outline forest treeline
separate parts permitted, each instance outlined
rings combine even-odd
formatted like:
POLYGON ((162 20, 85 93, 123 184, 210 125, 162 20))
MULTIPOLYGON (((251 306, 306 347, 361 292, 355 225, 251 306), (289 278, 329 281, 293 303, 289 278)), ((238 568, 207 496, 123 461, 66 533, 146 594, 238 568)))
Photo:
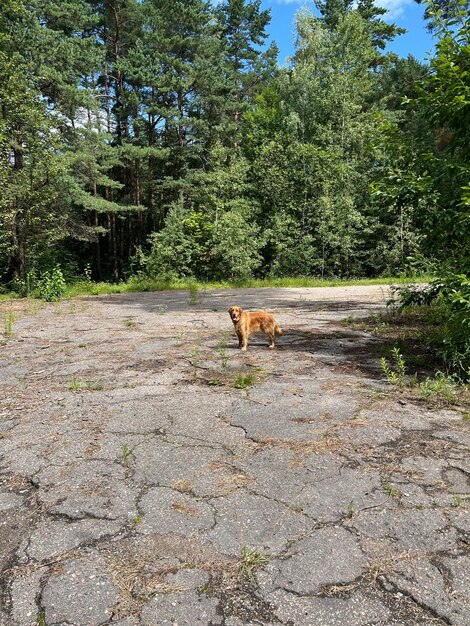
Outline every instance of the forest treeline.
POLYGON ((287 67, 278 67, 276 44, 266 45, 270 14, 255 0, 55 0, 2 0, 0 11, 0 281, 20 291, 57 265, 68 280, 85 273, 95 279, 120 280, 139 272, 150 276, 240 279, 249 276, 303 276, 336 277, 375 276, 440 267, 464 273, 468 267, 470 223, 469 29, 467 3, 428 4, 427 15, 437 39, 436 55, 428 65, 384 51, 387 44, 403 31, 383 19, 386 12, 371 0, 318 0, 319 16, 302 9, 297 16, 295 53, 287 67))

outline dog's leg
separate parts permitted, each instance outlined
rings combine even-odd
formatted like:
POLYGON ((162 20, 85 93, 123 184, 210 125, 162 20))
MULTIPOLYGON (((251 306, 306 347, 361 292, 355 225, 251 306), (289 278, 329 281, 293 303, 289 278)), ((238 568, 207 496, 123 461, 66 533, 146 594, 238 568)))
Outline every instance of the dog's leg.
POLYGON ((270 344, 269 347, 270 349, 274 349, 275 347, 275 334, 273 331, 272 333, 268 333, 268 336, 270 340, 270 344))
POLYGON ((243 333, 237 330, 237 334, 239 343, 239 348, 241 348, 243 344, 243 333))
POLYGON ((241 349, 242 351, 246 351, 247 350, 248 338, 249 333, 248 332, 244 332, 242 338, 242 345, 241 349))

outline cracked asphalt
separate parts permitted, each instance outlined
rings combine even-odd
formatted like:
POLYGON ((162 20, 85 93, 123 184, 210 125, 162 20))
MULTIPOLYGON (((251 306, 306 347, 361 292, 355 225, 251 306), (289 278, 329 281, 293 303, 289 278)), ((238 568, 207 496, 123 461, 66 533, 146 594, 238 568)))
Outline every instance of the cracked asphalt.
POLYGON ((0 358, 0 525, 1 589, 0 622, 1 626, 269 626, 468 626, 470 622, 469 421, 462 409, 432 409, 416 399, 401 396, 387 385, 380 370, 381 339, 340 323, 344 318, 367 316, 383 307, 388 295, 385 286, 318 289, 249 289, 200 292, 195 300, 186 292, 146 293, 80 298, 58 304, 5 303, 2 311, 14 310, 13 335, 2 340, 0 358), (239 351, 226 308, 233 304, 272 311, 285 331, 275 351, 269 350, 264 335, 252 337, 247 354, 239 351))

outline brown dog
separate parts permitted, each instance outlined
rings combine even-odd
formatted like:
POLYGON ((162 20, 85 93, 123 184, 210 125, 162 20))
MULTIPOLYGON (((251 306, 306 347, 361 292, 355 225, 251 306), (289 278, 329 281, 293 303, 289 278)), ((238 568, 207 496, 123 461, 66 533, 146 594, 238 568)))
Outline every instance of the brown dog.
POLYGON ((261 331, 270 338, 270 342, 269 348, 275 348, 275 337, 283 334, 282 330, 277 323, 273 315, 265 312, 245 312, 241 307, 231 306, 228 310, 236 331, 239 341, 239 346, 243 351, 247 351, 248 337, 251 332, 261 331))

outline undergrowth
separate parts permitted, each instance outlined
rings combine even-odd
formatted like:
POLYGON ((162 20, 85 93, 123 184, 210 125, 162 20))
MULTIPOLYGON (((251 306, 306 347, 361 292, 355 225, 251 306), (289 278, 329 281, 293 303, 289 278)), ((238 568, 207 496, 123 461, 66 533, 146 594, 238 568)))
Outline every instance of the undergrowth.
POLYGON ((352 328, 368 330, 386 341, 380 350, 388 352, 381 359, 381 369, 388 383, 398 388, 406 389, 428 403, 438 405, 467 404, 470 400, 470 283, 463 275, 448 280, 432 283, 428 286, 398 287, 393 290, 394 296, 389 302, 388 310, 365 321, 348 319, 343 322, 352 328))
POLYGON ((470 380, 470 279, 464 274, 457 275, 453 274, 424 286, 406 286, 393 288, 394 297, 390 300, 389 305, 395 309, 396 316, 409 323, 410 319, 420 320, 419 338, 443 365, 444 372, 463 384, 470 380))

